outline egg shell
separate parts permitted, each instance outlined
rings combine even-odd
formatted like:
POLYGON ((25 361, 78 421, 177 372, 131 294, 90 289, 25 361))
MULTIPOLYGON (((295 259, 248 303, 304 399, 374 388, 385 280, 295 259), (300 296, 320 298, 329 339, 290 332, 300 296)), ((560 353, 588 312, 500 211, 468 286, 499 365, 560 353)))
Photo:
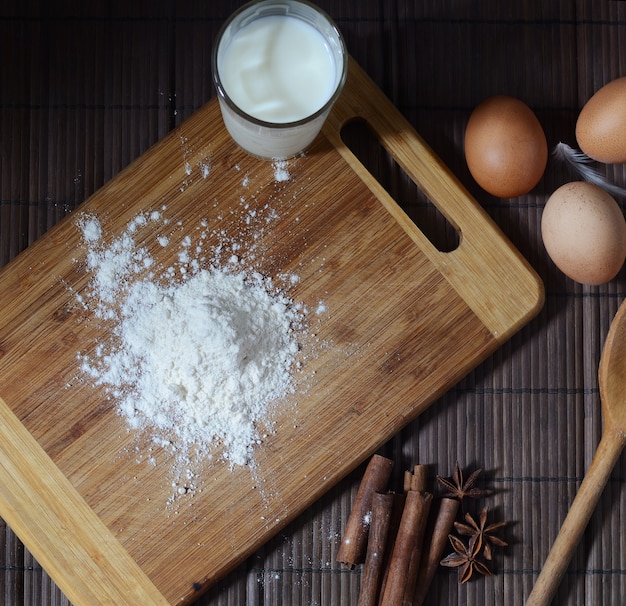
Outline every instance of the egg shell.
POLYGON ((590 157, 600 162, 612 164, 626 162, 626 77, 621 77, 610 82, 598 90, 586 103, 579 114, 576 125, 576 138, 580 149, 590 157))
POLYGON ((541 231, 544 244, 548 254, 555 264, 565 275, 582 284, 596 285, 608 282, 620 271, 626 257, 626 222, 623 212, 617 203, 607 192, 595 185, 585 182, 571 182, 560 187, 549 197, 544 209, 541 222, 541 231))
POLYGON ((502 198, 511 198, 525 194, 535 187, 543 175, 547 164, 548 154, 547 140, 541 124, 529 106, 522 101, 513 97, 502 95, 497 95, 486 99, 475 108, 470 117, 466 127, 464 145, 466 161, 470 172, 478 184, 487 192, 502 198))

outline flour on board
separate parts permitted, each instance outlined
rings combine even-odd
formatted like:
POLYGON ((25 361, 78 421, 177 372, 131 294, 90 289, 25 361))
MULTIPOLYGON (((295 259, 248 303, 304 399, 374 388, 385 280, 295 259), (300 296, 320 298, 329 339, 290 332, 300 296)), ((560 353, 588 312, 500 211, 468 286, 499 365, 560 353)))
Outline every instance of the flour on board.
MULTIPOLYGON (((111 337, 98 343, 92 352, 79 354, 82 372, 96 384, 104 387, 131 428, 150 432, 155 441, 170 442, 183 449, 198 447, 211 449, 217 443, 231 465, 243 465, 250 460, 271 403, 293 391, 293 372, 298 352, 298 331, 302 329, 302 310, 260 273, 208 265, 190 264, 191 238, 185 238, 180 246, 178 261, 189 263, 193 271, 176 273, 169 268, 156 269, 154 260, 145 248, 136 245, 134 235, 138 229, 163 220, 161 213, 154 212, 135 216, 120 236, 111 241, 103 238, 103 229, 97 216, 83 215, 78 222, 87 249, 86 268, 90 275, 90 287, 80 300, 95 317, 110 323, 111 337)), ((169 245, 169 237, 157 236, 161 246, 169 245)))

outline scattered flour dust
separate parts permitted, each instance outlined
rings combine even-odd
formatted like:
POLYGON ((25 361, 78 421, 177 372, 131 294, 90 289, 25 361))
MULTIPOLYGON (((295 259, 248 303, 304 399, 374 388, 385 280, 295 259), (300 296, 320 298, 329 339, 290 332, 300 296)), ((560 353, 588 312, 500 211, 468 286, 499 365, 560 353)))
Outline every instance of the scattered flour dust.
POLYGON ((284 160, 275 160, 272 165, 274 170, 274 177, 275 181, 279 182, 290 181, 291 177, 289 170, 288 162, 284 160))
MULTIPOLYGON (((104 242, 102 225, 96 216, 84 215, 77 221, 88 250, 86 259, 90 280, 90 287, 80 298, 87 311, 111 324, 112 337, 97 344, 93 353, 79 355, 82 372, 97 384, 104 386, 131 429, 146 431, 160 446, 171 445, 178 453, 199 452, 211 457, 216 443, 230 465, 244 465, 252 460, 254 447, 262 437, 257 434, 266 421, 271 403, 293 391, 293 370, 297 368, 298 334, 303 330, 303 311, 267 279, 255 272, 234 271, 213 265, 176 275, 168 267, 157 272, 152 258, 146 250, 135 245, 134 233, 146 224, 163 220, 160 212, 137 215, 117 239, 104 242)), ((164 235, 157 239, 163 247, 170 242, 164 235)), ((189 250, 189 242, 183 241, 184 250, 189 250)))

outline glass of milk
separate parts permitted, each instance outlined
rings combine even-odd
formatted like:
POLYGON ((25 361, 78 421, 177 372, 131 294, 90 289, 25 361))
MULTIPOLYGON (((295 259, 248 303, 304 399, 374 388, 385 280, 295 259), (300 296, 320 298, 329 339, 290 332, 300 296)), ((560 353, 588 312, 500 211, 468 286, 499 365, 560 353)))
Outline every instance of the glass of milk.
POLYGON ((247 152, 262 159, 278 160, 293 157, 306 149, 318 134, 333 104, 339 95, 346 80, 348 57, 344 41, 337 27, 323 11, 305 0, 255 0, 243 6, 224 23, 213 46, 212 59, 213 77, 225 126, 236 143, 247 152))

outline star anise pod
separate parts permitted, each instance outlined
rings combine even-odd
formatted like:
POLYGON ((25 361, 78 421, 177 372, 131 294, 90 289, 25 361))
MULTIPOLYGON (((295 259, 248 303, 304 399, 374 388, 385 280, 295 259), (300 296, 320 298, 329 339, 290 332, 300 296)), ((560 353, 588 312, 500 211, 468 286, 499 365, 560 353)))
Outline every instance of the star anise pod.
POLYGON ((491 572, 485 563, 480 560, 478 556, 482 546, 482 539, 481 535, 473 535, 470 539, 467 545, 458 537, 454 535, 449 535, 449 539, 452 545, 454 552, 443 559, 440 563, 441 565, 452 568, 458 568, 458 573, 459 583, 463 584, 469 581, 475 571, 485 576, 491 576, 491 572))
POLYGON ((440 485, 448 491, 442 496, 457 499, 462 502, 464 498, 478 498, 490 495, 493 491, 486 489, 480 489, 473 486, 483 469, 476 469, 465 481, 458 460, 455 465, 455 469, 452 476, 452 482, 439 476, 435 477, 440 485))
POLYGON ((478 524, 469 512, 464 515, 467 524, 459 522, 454 522, 454 526, 459 534, 473 537, 480 537, 483 544, 483 555, 488 560, 492 560, 492 544, 501 547, 505 547, 509 544, 493 534, 498 530, 507 525, 507 522, 497 522, 486 526, 488 510, 485 506, 480 512, 478 524))

